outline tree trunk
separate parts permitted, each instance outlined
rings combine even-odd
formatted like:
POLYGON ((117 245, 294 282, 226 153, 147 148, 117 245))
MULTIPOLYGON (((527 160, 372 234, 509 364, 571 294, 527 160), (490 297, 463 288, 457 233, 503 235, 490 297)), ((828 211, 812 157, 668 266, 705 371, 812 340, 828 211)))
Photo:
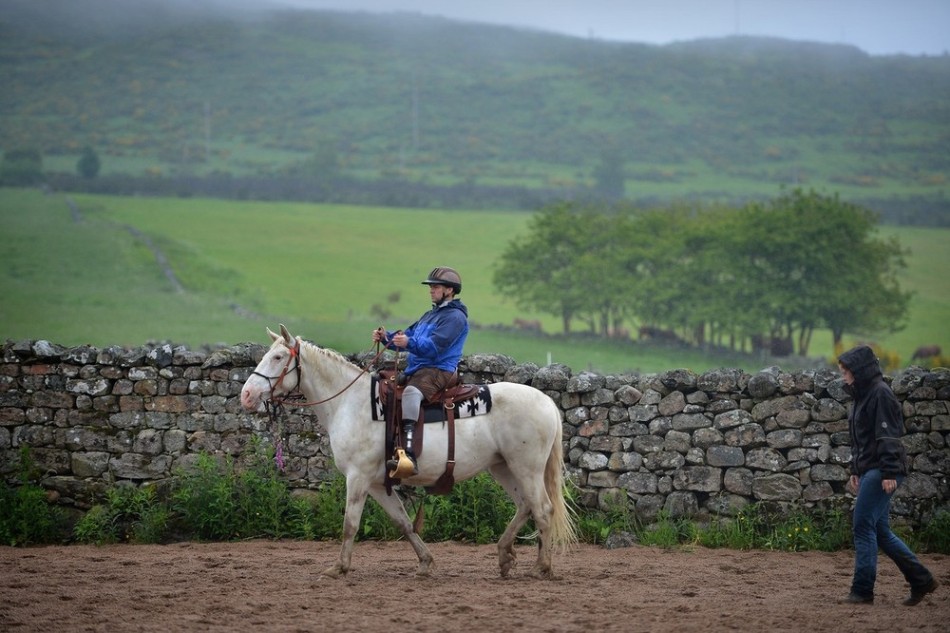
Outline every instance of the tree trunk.
POLYGON ((563 333, 566 335, 570 333, 571 323, 572 319, 572 315, 570 311, 562 311, 562 321, 563 333))
POLYGON ((700 322, 696 327, 694 331, 694 336, 696 345, 700 347, 704 346, 705 340, 705 323, 700 322))
POLYGON ((806 357, 808 352, 813 331, 812 326, 802 326, 799 336, 798 346, 799 350, 799 355, 802 357, 806 357))

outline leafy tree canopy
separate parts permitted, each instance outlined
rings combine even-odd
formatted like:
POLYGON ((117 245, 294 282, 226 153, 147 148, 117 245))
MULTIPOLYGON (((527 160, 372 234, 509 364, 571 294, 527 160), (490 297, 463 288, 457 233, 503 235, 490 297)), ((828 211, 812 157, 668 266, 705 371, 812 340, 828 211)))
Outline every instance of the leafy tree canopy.
POLYGON ((681 205, 649 210, 602 204, 561 203, 544 208, 530 221, 528 233, 510 243, 495 268, 494 283, 498 289, 511 295, 518 306, 561 316, 566 333, 574 320, 587 321, 591 330, 607 336, 626 320, 680 333, 678 337, 702 344, 707 336, 728 337, 734 345, 747 341, 778 341, 805 356, 815 328, 831 328, 837 343, 845 331, 857 334, 899 329, 908 309, 909 294, 900 290, 896 275, 903 266, 903 252, 896 241, 876 238, 876 220, 872 212, 832 196, 795 190, 767 203, 752 203, 740 208, 700 208, 681 205))
POLYGON ((77 173, 84 178, 90 180, 96 178, 101 168, 101 162, 99 156, 91 146, 84 147, 81 155, 77 163, 77 173))

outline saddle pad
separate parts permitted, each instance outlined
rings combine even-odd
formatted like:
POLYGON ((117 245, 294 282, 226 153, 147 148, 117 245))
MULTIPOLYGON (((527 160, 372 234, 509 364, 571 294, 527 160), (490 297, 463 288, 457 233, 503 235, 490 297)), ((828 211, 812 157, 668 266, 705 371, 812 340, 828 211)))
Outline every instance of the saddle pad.
MULTIPOLYGON (((490 412, 492 407, 492 400, 489 385, 482 385, 474 397, 454 402, 456 419, 482 415, 490 412)), ((371 390, 372 420, 382 422, 385 418, 383 404, 381 399, 379 381, 374 374, 371 381, 371 390)), ((425 422, 445 421, 444 408, 441 403, 423 403, 425 422)))

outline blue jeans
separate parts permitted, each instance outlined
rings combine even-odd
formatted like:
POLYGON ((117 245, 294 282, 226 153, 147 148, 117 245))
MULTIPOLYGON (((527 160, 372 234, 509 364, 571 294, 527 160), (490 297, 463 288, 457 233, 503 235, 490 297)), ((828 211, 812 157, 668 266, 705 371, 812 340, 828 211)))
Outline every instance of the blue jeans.
MULTIPOLYGON (((855 566, 851 592, 863 597, 874 597, 878 548, 893 560, 912 588, 924 587, 931 582, 932 576, 901 539, 892 532, 889 525, 889 513, 891 496, 882 489, 882 472, 878 469, 872 469, 860 477, 860 483, 853 514, 853 542, 855 550, 855 566)), ((904 476, 898 476, 898 485, 903 482, 904 476)))

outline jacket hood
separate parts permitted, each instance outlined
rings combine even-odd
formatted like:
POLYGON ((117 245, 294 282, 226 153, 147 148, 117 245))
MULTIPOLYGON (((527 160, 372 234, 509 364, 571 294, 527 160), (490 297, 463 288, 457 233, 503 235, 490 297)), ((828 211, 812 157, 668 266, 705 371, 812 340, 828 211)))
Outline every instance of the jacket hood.
MULTIPOLYGON (((443 307, 450 309, 454 309, 459 310, 467 317, 468 313, 467 307, 461 300, 456 298, 449 301, 445 303, 443 307)), ((441 307, 438 304, 433 304, 433 308, 441 307)))
POLYGON ((858 389, 862 389, 878 378, 882 377, 883 373, 878 360, 870 346, 862 345, 851 349, 841 354, 838 359, 839 363, 851 371, 854 378, 854 386, 858 389))

